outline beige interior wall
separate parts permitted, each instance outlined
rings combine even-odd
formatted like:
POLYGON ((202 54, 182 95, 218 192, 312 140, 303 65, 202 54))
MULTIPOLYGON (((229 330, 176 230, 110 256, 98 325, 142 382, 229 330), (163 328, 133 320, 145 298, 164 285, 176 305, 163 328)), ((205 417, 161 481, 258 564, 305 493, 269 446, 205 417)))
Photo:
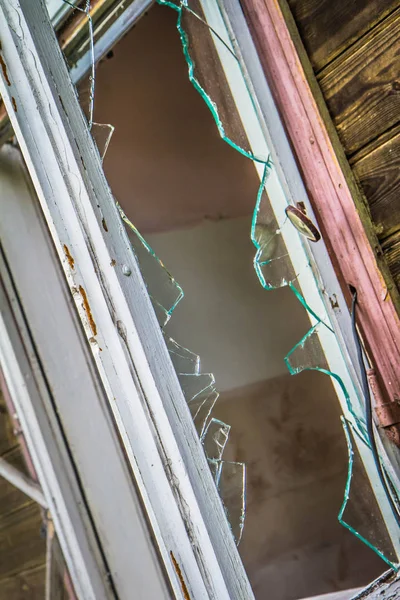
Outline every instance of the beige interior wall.
MULTIPOLYGON (((94 117, 97 122, 114 124, 115 132, 104 162, 105 170, 117 198, 143 233, 169 230, 193 225, 203 221, 211 221, 250 214, 254 206, 258 184, 251 160, 246 160, 220 139, 217 129, 206 106, 188 80, 187 69, 176 28, 176 12, 166 7, 155 6, 114 49, 113 58, 104 60, 99 66, 97 73, 97 88, 94 117)), ((88 101, 87 85, 82 102, 88 101)))
POLYGON ((255 249, 250 239, 251 215, 212 223, 207 222, 188 229, 150 235, 146 238, 182 286, 185 296, 176 309, 166 329, 169 335, 179 343, 201 355, 202 371, 214 373, 218 391, 234 389, 286 373, 287 369, 283 358, 308 330, 309 322, 304 311, 292 292, 287 288, 266 292, 260 285, 253 266, 255 249))
POLYGON ((287 600, 362 585, 385 569, 385 564, 337 524, 337 514, 342 501, 347 463, 346 448, 339 418, 338 403, 328 378, 315 372, 292 377, 284 373, 283 356, 305 331, 308 323, 289 289, 265 293, 257 283, 252 264, 254 250, 249 239, 249 224, 258 186, 253 165, 222 142, 203 102, 189 84, 176 29, 174 11, 156 6, 115 48, 113 57, 102 62, 98 70, 95 121, 113 124, 116 128, 104 165, 114 193, 138 228, 147 234, 157 252, 187 293, 170 323, 169 332, 177 341, 201 354, 204 370, 214 372, 222 395, 215 414, 233 426, 226 456, 248 463, 248 509, 244 535, 240 551, 258 599, 287 600))
POLYGON ((347 450, 344 440, 337 398, 327 376, 317 372, 307 371, 295 376, 285 375, 222 394, 215 410, 215 416, 229 423, 232 427, 225 456, 227 460, 244 461, 247 466, 247 516, 242 540, 239 549, 254 589, 257 599, 295 599, 364 585, 385 570, 385 564, 369 549, 342 526, 337 519, 342 502, 347 472, 347 450))

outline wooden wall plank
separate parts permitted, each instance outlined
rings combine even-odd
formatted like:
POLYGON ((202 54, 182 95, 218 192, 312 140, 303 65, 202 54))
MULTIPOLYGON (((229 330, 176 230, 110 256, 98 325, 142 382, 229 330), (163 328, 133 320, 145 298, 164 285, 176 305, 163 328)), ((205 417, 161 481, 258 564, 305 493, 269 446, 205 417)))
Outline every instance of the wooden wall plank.
POLYGON ((400 229, 400 131, 394 137, 390 137, 370 152, 353 163, 353 170, 365 194, 371 211, 371 215, 376 227, 377 234, 380 239, 385 239, 400 229))
POLYGON ((42 520, 40 510, 35 502, 31 502, 19 510, 15 510, 6 514, 0 514, 0 579, 8 577, 21 571, 39 566, 44 563, 46 542, 44 538, 40 535, 41 530, 42 520))
POLYGON ((6 452, 11 448, 15 447, 18 442, 13 429, 13 424, 9 414, 5 403, 4 398, 0 389, 0 455, 6 452))
MULTIPOLYGON (((2 477, 0 475, 0 524, 3 517, 13 511, 18 510, 32 502, 31 499, 2 477)), ((20 450, 19 446, 17 446, 4 455, 5 460, 22 472, 27 475, 25 463, 20 450)), ((0 554, 2 551, 0 547, 0 554)))
MULTIPOLYGON (((311 79, 317 74, 322 92, 360 188, 367 202, 370 218, 364 225, 367 229, 371 221, 381 244, 382 258, 388 266, 400 290, 398 236, 400 228, 400 178, 399 174, 400 154, 400 1, 372 0, 368 2, 361 0, 332 2, 328 0, 287 0, 304 45, 314 70, 311 79)), ((376 245, 377 255, 381 249, 376 245)), ((300 43, 298 50, 303 53, 300 43)), ((286 0, 279 0, 284 5, 286 0)))
POLYGON ((366 35, 339 57, 320 74, 319 80, 321 88, 347 155, 351 155, 388 129, 400 121, 400 9, 398 9, 380 24, 366 35))
POLYGON ((382 247, 386 257, 394 279, 398 287, 400 288, 400 230, 383 242, 382 247))
POLYGON ((291 9, 311 62, 317 73, 353 43, 400 5, 399 0, 353 0, 349 1, 337 0, 288 0, 291 9))
POLYGON ((0 580, 0 598, 7 600, 42 600, 45 596, 45 569, 44 565, 42 565, 33 569, 24 571, 5 579, 0 580))

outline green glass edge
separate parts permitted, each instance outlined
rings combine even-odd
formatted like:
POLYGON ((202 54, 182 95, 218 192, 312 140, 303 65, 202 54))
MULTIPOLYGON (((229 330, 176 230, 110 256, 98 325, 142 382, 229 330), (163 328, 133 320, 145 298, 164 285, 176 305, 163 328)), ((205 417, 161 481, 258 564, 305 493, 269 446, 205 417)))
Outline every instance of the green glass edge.
POLYGON ((350 495, 351 482, 353 470, 353 465, 354 461, 353 456, 354 454, 349 429, 349 425, 344 417, 342 415, 341 419, 346 441, 348 452, 349 461, 348 462, 348 472, 345 487, 343 502, 338 515, 338 520, 340 524, 350 531, 354 535, 372 550, 396 572, 398 572, 400 567, 392 562, 384 556, 384 554, 380 551, 350 525, 343 519, 343 517, 350 495))

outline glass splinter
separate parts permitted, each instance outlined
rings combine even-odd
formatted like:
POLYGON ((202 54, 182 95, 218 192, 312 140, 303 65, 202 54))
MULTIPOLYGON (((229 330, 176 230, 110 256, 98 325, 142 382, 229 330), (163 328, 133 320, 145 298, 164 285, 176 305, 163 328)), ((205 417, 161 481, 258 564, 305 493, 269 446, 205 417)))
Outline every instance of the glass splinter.
POLYGON ((168 271, 149 245, 126 215, 118 202, 117 205, 122 219, 128 226, 129 237, 142 274, 150 296, 158 319, 161 327, 165 326, 174 310, 183 297, 183 290, 168 271))
POLYGON ((109 146, 112 136, 114 132, 115 128, 112 124, 104 124, 93 122, 92 125, 92 137, 96 143, 101 159, 102 163, 103 162, 109 146))
POLYGON ((165 341, 172 361, 177 374, 198 375, 200 372, 200 357, 177 343, 173 339, 165 337, 165 341))
POLYGON ((215 389, 211 389, 207 394, 203 394, 188 402, 189 408, 199 437, 202 437, 205 429, 210 418, 211 414, 219 395, 215 389))
POLYGON ((242 537, 245 519, 246 499, 245 495, 246 485, 246 467, 244 463, 221 461, 217 476, 217 487, 224 506, 233 535, 237 545, 240 543, 242 537))
POLYGON ((230 430, 230 426, 220 420, 212 418, 202 435, 201 439, 207 458, 213 461, 220 461, 222 457, 228 438, 230 430))
MULTIPOLYGON (((342 422, 346 439, 349 459, 348 472, 343 503, 338 516, 339 522, 358 538, 372 549, 392 568, 398 571, 398 558, 390 535, 368 478, 360 455, 353 441, 353 432, 343 417, 342 422)), ((394 531, 394 537, 398 541, 398 531, 394 531)), ((365 451, 371 454, 371 461, 373 456, 369 448, 365 451)))

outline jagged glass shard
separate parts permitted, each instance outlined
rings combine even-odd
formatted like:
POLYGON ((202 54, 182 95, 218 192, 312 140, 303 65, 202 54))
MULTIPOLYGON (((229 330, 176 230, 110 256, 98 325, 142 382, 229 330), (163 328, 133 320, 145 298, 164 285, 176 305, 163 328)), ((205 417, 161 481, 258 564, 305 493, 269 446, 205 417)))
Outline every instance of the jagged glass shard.
POLYGON ((162 306, 149 294, 152 305, 159 324, 160 324, 161 328, 163 328, 168 322, 171 316, 166 309, 162 306))
POLYGON ((219 461, 207 459, 211 473, 216 484, 218 483, 219 476, 221 467, 223 461, 219 461))
POLYGON ((328 363, 321 345, 318 333, 321 326, 318 324, 310 329, 307 333, 289 353, 284 359, 291 374, 296 374, 306 369, 319 369, 328 371, 329 369, 328 363))
POLYGON ((237 545, 239 544, 242 537, 245 519, 246 501, 245 493, 246 487, 246 467, 244 463, 221 461, 218 469, 216 473, 217 487, 224 506, 233 535, 237 545))
POLYGON ((256 248, 256 254, 254 260, 254 267, 261 284, 265 289, 272 289, 286 286, 295 281, 297 277, 285 244, 282 234, 284 228, 287 227, 288 221, 285 214, 282 217, 282 223, 278 223, 265 188, 265 184, 269 173, 269 169, 266 165, 263 177, 259 188, 256 205, 253 215, 251 234, 252 241, 256 248))
POLYGON ((115 129, 113 125, 109 124, 104 124, 93 122, 91 131, 92 135, 97 147, 102 161, 103 161, 107 151, 113 134, 115 129))
MULTIPOLYGON (((380 508, 375 494, 382 494, 379 484, 375 485, 373 490, 363 464, 366 460, 373 463, 372 450, 365 445, 363 451, 366 455, 362 459, 354 441, 354 434, 351 427, 342 419, 348 449, 349 459, 348 474, 346 483, 343 503, 338 517, 339 522, 373 550, 394 569, 398 571, 398 555, 400 538, 398 528, 394 527, 392 532, 388 530, 386 523, 392 522, 392 519, 386 519, 380 508), (398 547, 396 552, 394 544, 398 547)), ((390 512, 389 504, 383 504, 380 498, 380 505, 390 512)))
POLYGON ((207 393, 199 395, 195 399, 188 402, 189 407, 195 426, 200 438, 201 438, 203 434, 211 415, 212 411, 219 396, 218 392, 214 389, 210 389, 207 393))
POLYGON ((189 350, 180 345, 171 338, 165 337, 165 341, 176 372, 178 376, 183 374, 192 375, 198 375, 200 372, 200 357, 189 350))
POLYGON ((196 429, 200 437, 202 436, 219 395, 214 386, 214 378, 212 374, 204 374, 200 373, 200 360, 199 356, 180 345, 172 339, 165 336, 166 344, 172 361, 190 410, 196 429))
POLYGON ((123 221, 128 225, 130 234, 130 239, 134 253, 137 259, 144 280, 153 303, 154 308, 161 327, 165 326, 174 310, 184 295, 182 289, 176 281, 168 271, 149 245, 126 215, 118 203, 117 204, 123 221))
POLYGON ((334 379, 339 385, 346 401, 348 412, 347 416, 352 422, 357 432, 363 441, 368 444, 368 436, 366 428, 363 403, 359 398, 351 399, 345 386, 338 374, 331 371, 321 345, 320 338, 320 332, 327 336, 334 336, 335 334, 325 324, 320 322, 313 326, 291 351, 288 354, 285 358, 285 362, 291 374, 296 374, 306 370, 315 370, 328 375, 334 379))
POLYGON ((191 402, 198 397, 202 396, 203 397, 210 393, 214 388, 215 381, 213 375, 208 373, 202 373, 200 374, 179 374, 178 377, 187 402, 191 402))
POLYGON ((229 435, 231 426, 217 419, 212 418, 208 424, 201 437, 201 441, 203 445, 205 453, 208 459, 212 461, 220 461, 222 457, 229 435))
MULTIPOLYGON (((206 21, 206 16, 201 5, 198 0, 185 1, 177 5, 167 0, 158 0, 159 4, 169 6, 177 10, 178 14, 177 26, 180 34, 183 48, 188 67, 189 79, 200 94, 212 113, 221 137, 237 150, 246 156, 262 162, 268 159, 262 151, 252 150, 240 118, 235 101, 231 92, 227 77, 231 77, 240 72, 240 64, 234 52, 231 42, 222 27, 218 30, 210 28, 206 21), (224 67, 222 67, 220 56, 224 56, 224 67)), ((212 10, 215 17, 223 23, 217 3, 210 3, 206 10, 212 10)))

